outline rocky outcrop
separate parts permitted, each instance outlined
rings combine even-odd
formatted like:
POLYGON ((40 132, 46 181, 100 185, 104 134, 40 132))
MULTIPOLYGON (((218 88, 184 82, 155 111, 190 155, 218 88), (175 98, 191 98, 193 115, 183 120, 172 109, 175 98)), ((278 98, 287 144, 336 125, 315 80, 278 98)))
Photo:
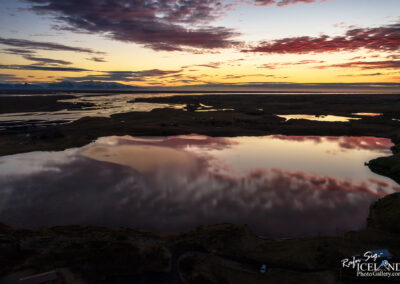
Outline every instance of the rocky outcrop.
POLYGON ((396 182, 400 184, 400 134, 392 135, 392 141, 395 145, 391 149, 394 155, 386 157, 380 157, 372 160, 367 164, 370 170, 378 174, 389 177, 396 181, 396 182))
POLYGON ((400 253, 400 192, 382 198, 371 206, 367 228, 336 237, 322 236, 292 239, 263 239, 254 234, 246 225, 242 226, 227 224, 200 227, 191 231, 180 233, 154 233, 125 228, 112 228, 81 226, 66 226, 29 230, 15 228, 0 224, 0 283, 14 283, 24 276, 55 270, 63 275, 67 283, 92 283, 258 283, 295 283, 299 281, 306 283, 339 283, 340 263, 343 258, 377 248, 387 248, 395 255, 400 253), (265 274, 260 274, 260 268, 264 263, 268 268, 265 274))
POLYGON ((391 233, 400 233, 400 193, 395 193, 382 198, 376 202, 371 206, 369 215, 368 220, 368 228, 377 229, 391 233))

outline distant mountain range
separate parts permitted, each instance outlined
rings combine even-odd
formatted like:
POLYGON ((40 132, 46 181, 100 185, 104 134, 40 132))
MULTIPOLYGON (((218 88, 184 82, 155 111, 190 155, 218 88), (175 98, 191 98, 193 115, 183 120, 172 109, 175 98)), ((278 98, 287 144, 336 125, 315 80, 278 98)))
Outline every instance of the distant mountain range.
POLYGON ((62 82, 48 83, 28 84, 30 83, 20 84, 8 84, 0 83, 0 90, 130 90, 143 89, 140 87, 134 86, 113 82, 88 81, 79 82, 63 81, 62 82))
POLYGON ((14 91, 17 93, 27 91, 42 93, 48 91, 116 91, 161 92, 278 92, 347 92, 375 92, 400 93, 400 83, 388 83, 384 82, 370 83, 293 83, 275 82, 236 84, 213 84, 197 85, 175 86, 164 86, 142 87, 135 86, 114 82, 92 81, 72 82, 74 81, 62 81, 51 83, 40 83, 32 84, 28 83, 22 84, 0 83, 0 90, 3 94, 8 91, 14 91))

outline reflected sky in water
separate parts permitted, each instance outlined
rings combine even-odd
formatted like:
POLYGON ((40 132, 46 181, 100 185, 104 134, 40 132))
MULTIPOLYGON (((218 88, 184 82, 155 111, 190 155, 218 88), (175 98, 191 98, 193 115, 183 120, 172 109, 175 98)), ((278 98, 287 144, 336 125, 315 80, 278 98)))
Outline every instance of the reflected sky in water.
MULTIPOLYGON (((135 98, 167 97, 179 95, 197 96, 204 95, 204 93, 163 93, 158 93, 113 94, 89 93, 78 93, 71 95, 70 99, 59 100, 59 102, 66 102, 74 104, 85 103, 93 104, 90 106, 82 106, 81 108, 52 111, 35 112, 9 113, 0 114, 0 130, 11 128, 23 127, 27 124, 39 126, 44 126, 71 122, 87 116, 94 117, 108 117, 115 114, 130 112, 145 112, 150 111, 156 108, 164 108, 185 109, 186 104, 178 104, 134 102, 135 98)), ((328 115, 323 116, 305 115, 277 115, 287 119, 303 119, 323 121, 339 121, 346 122, 352 119, 361 119, 328 115)), ((234 109, 217 109, 201 104, 199 108, 195 112, 222 111, 229 111, 234 109)), ((264 95, 297 95, 300 93, 271 93, 265 92, 264 95)), ((212 93, 216 95, 230 95, 233 93, 212 93)), ((365 113, 354 114, 360 116, 365 116, 365 113)), ((43 94, 40 96, 50 96, 54 94, 43 94)), ((1 96, 17 96, 4 94, 1 96)), ((21 97, 33 95, 17 95, 21 97)), ((333 93, 323 93, 326 94, 335 94, 333 93)), ((255 93, 247 93, 250 95, 255 93)), ((307 95, 314 95, 312 93, 307 95)), ((245 92, 240 94, 246 94, 245 92)), ((68 95, 67 93, 62 95, 68 95)))
POLYGON ((340 116, 330 115, 312 115, 298 114, 296 115, 276 115, 279 117, 284 118, 287 120, 294 119, 294 120, 298 119, 302 119, 315 121, 328 122, 348 122, 352 120, 358 120, 361 118, 356 118, 340 116))
POLYGON ((0 222, 26 227, 72 224, 81 224, 115 226, 126 226, 159 231, 178 231, 191 229, 197 226, 225 222, 248 224, 258 234, 269 237, 290 237, 317 234, 337 234, 364 226, 370 204, 380 197, 399 190, 399 186, 393 181, 370 172, 364 163, 376 157, 389 155, 392 144, 389 139, 369 137, 325 137, 276 135, 261 137, 216 138, 195 135, 158 138, 104 137, 84 147, 58 152, 36 152, 0 157, 0 222))
MULTIPOLYGON (((138 102, 134 102, 135 98, 167 97, 186 94, 181 93, 158 93, 112 94, 81 93, 73 94, 70 99, 59 100, 59 102, 66 102, 74 104, 85 103, 89 103, 93 105, 69 110, 67 109, 56 111, 33 112, 13 113, 8 113, 0 114, 0 130, 11 128, 22 127, 27 123, 38 126, 45 126, 55 124, 71 122, 87 116, 94 117, 108 117, 115 114, 130 112, 147 112, 157 108, 165 108, 184 109, 185 104, 152 103, 138 102)), ((186 95, 194 96, 204 95, 202 93, 189 93, 186 95)), ((214 111, 217 109, 205 109, 202 111, 214 111)), ((17 95, 21 97, 31 95, 17 95)), ((281 93, 284 94, 296 94, 294 93, 281 93)), ((217 94, 225 94, 223 93, 214 93, 217 94)), ((46 97, 46 94, 41 95, 46 97)))
POLYGON ((383 113, 372 113, 361 112, 357 113, 353 113, 353 115, 368 117, 375 117, 383 115, 383 113))
POLYGON ((79 95, 70 99, 59 100, 59 102, 66 102, 74 104, 83 103, 89 103, 93 105, 69 110, 67 109, 55 111, 34 112, 12 113, 8 113, 0 114, 0 128, 24 126, 27 123, 42 126, 50 125, 56 123, 65 123, 77 120, 83 117, 108 117, 114 114, 130 112, 147 112, 157 108, 170 108, 181 109, 186 105, 176 104, 148 103, 143 102, 131 103, 128 102, 140 97, 150 97, 155 95, 143 94, 128 94, 106 95, 84 95, 79 95))

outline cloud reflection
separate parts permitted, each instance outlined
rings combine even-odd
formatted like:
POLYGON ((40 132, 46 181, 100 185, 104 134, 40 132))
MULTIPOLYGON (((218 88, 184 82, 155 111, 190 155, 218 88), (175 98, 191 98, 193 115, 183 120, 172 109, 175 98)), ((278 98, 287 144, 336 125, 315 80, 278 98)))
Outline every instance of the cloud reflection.
POLYGON ((3 166, 18 157, 42 162, 42 170, 23 175, 0 175, 0 221, 26 227, 67 224, 83 224, 117 226, 130 226, 145 229, 168 231, 187 230, 199 225, 229 222, 238 224, 247 223, 258 233, 266 236, 279 237, 299 236, 320 233, 332 234, 363 227, 370 204, 379 197, 400 189, 378 179, 359 181, 338 179, 334 177, 279 169, 254 169, 238 174, 227 169, 222 173, 209 167, 210 157, 201 156, 197 151, 186 151, 193 144, 221 150, 231 145, 226 138, 213 138, 202 136, 179 136, 159 139, 136 139, 125 137, 109 137, 77 150, 71 159, 71 152, 57 152, 57 159, 45 155, 41 160, 38 156, 15 155, 1 158, 3 166), (142 170, 138 161, 147 156, 147 163, 154 163, 150 170, 142 170), (101 148, 108 150, 109 160, 105 160, 101 148), (142 158, 137 154, 141 151, 147 152, 142 158), (62 155, 70 158, 63 160, 62 155))
POLYGON ((338 137, 332 136, 324 138, 317 136, 296 136, 276 135, 271 136, 281 140, 295 141, 300 142, 309 141, 313 141, 316 143, 321 143, 325 141, 330 141, 337 142, 340 147, 344 150, 358 150, 362 149, 365 150, 382 151, 386 152, 394 145, 391 140, 386 138, 372 137, 350 137, 344 136, 338 137))

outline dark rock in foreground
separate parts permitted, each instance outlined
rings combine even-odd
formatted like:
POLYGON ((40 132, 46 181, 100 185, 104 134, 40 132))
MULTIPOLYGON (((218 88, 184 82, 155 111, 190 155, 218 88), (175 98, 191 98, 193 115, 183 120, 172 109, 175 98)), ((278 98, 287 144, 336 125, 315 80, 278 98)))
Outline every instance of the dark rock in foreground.
MULTIPOLYGON (((372 160, 368 163, 369 168, 374 172, 381 175, 389 177, 396 181, 398 183, 400 183, 400 154, 398 153, 392 156, 386 157, 380 157, 376 159, 372 160)), ((397 147, 400 145, 398 144, 395 146, 397 147)))
POLYGON ((368 220, 368 228, 372 228, 377 229, 391 233, 400 234, 400 193, 395 193, 380 199, 371 206, 369 215, 368 220))
MULTIPOLYGON (((0 225, 0 283, 17 283, 20 278, 47 271, 56 270, 62 274, 67 283, 278 283, 353 283, 354 279, 341 276, 341 259, 370 250, 386 248, 394 255, 400 255, 400 194, 396 193, 382 198, 371 206, 367 227, 362 230, 348 233, 339 237, 321 236, 291 239, 263 239, 257 236, 246 226, 223 224, 198 228, 192 231, 181 233, 157 233, 141 231, 128 228, 112 228, 81 226, 66 226, 27 230, 0 225), (259 271, 262 264, 266 264, 267 270, 264 275, 259 271)), ((375 278, 368 283, 381 283, 384 279, 375 278)), ((395 279, 391 279, 390 283, 395 283, 395 279)))

